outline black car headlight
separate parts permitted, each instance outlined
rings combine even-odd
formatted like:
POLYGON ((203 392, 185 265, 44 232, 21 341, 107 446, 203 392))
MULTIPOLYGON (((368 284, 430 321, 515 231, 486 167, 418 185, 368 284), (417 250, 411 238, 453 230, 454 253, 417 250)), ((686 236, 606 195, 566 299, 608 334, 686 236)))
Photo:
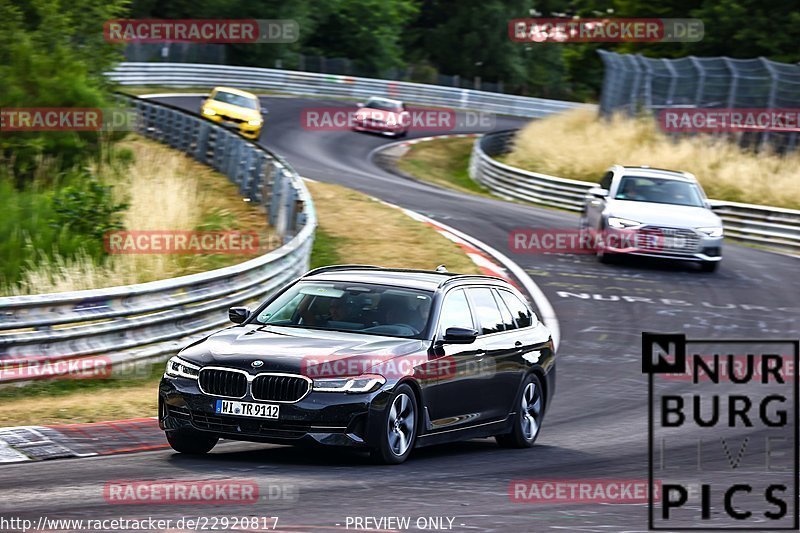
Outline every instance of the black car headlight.
POLYGON ((182 377, 190 379, 198 379, 200 367, 184 360, 174 355, 167 363, 165 373, 167 376, 174 377, 182 377))
POLYGON ((353 377, 331 378, 318 378, 313 380, 313 390, 319 392, 335 392, 358 393, 367 393, 375 390, 384 384, 386 380, 383 376, 376 374, 366 374, 353 377))

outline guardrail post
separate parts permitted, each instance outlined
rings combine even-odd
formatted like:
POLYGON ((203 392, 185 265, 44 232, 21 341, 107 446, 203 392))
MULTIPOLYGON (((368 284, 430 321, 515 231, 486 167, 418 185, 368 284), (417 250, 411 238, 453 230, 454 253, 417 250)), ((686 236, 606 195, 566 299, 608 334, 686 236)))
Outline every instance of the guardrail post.
POLYGON ((278 225, 278 213, 280 208, 284 182, 287 181, 284 175, 282 166, 278 163, 274 162, 273 167, 271 189, 268 214, 270 224, 275 227, 278 225))
MULTIPOLYGON (((283 217, 284 237, 284 242, 288 242, 294 234, 295 230, 296 217, 295 214, 298 200, 297 193, 294 187, 286 187, 285 194, 283 214, 282 219, 283 217)), ((288 185, 289 180, 286 181, 288 185)))
POLYGON ((194 155, 196 160, 207 165, 207 155, 210 131, 212 127, 206 122, 204 121, 199 124, 199 133, 194 155))
POLYGON ((243 152, 244 152, 240 157, 240 163, 237 168, 235 181, 239 186, 240 194, 244 196, 245 184, 253 169, 254 157, 255 156, 253 148, 245 144, 243 152))

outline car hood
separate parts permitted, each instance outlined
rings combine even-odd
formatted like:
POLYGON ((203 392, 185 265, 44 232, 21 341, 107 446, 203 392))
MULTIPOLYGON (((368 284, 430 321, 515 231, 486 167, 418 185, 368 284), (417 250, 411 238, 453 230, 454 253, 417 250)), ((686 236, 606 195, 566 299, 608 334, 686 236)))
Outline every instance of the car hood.
POLYGON ((699 207, 620 200, 613 200, 607 208, 607 215, 629 219, 648 225, 691 228, 717 226, 722 226, 721 218, 707 208, 699 207))
POLYGON ((369 119, 387 122, 397 122, 399 119, 399 113, 392 112, 390 111, 365 107, 358 110, 355 116, 360 119, 369 119))
POLYGON ((267 327, 261 330, 256 325, 246 325, 223 330, 187 347, 178 354, 182 358, 203 366, 212 365, 239 368, 253 373, 270 372, 300 373, 306 375, 319 371, 319 365, 327 365, 326 368, 369 370, 374 365, 411 353, 427 353, 426 341, 420 340, 295 328, 267 327), (251 365, 255 360, 263 363, 257 367, 251 365))
POLYGON ((261 115, 258 110, 237 106, 214 100, 208 100, 203 107, 205 109, 212 109, 217 113, 241 120, 254 120, 261 119, 261 115))

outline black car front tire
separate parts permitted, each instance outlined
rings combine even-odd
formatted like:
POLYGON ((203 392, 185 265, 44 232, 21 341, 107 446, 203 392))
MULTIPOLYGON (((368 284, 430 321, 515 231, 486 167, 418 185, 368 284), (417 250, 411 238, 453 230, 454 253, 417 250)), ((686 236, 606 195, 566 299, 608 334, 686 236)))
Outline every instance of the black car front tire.
POLYGON ((523 382, 520 393, 516 400, 516 411, 513 428, 510 433, 494 436, 499 446, 510 448, 529 448, 533 446, 540 432, 545 410, 544 399, 544 390, 538 377, 534 373, 529 373, 523 382))
POLYGON ((402 384, 397 387, 382 416, 377 445, 370 450, 370 454, 373 461, 379 464, 400 464, 408 458, 416 443, 418 411, 416 398, 414 393, 408 385, 402 384))
POLYGON ((180 429, 166 432, 167 441, 174 450, 180 453, 194 455, 200 455, 208 453, 219 441, 218 437, 194 430, 190 429, 180 429))

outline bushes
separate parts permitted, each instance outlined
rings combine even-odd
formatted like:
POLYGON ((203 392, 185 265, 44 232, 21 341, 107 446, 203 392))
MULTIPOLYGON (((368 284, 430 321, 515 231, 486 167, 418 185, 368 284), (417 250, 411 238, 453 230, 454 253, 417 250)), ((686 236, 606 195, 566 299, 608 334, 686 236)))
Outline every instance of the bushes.
POLYGON ((21 280, 25 271, 41 264, 87 257, 98 263, 102 261, 105 255, 102 238, 104 231, 121 228, 121 213, 127 206, 113 201, 111 187, 102 185, 96 178, 84 172, 72 171, 60 180, 63 184, 47 190, 35 184, 28 185, 20 189, 15 187, 7 171, 0 175, 0 210, 4 215, 0 220, 0 286, 13 286, 21 280))
MULTIPOLYGON (((66 0, 34 0, 24 3, 0 0, 0 77, 3 87, 0 93, 0 109, 48 107, 99 108, 108 107, 107 82, 103 74, 121 54, 119 48, 106 43, 100 30, 106 20, 116 18, 123 13, 124 0, 111 0, 103 2, 70 2, 66 0)), ((0 163, 9 168, 18 187, 23 188, 33 181, 44 162, 54 174, 82 165, 96 157, 101 151, 101 133, 93 131, 16 132, 0 135, 0 163)))

